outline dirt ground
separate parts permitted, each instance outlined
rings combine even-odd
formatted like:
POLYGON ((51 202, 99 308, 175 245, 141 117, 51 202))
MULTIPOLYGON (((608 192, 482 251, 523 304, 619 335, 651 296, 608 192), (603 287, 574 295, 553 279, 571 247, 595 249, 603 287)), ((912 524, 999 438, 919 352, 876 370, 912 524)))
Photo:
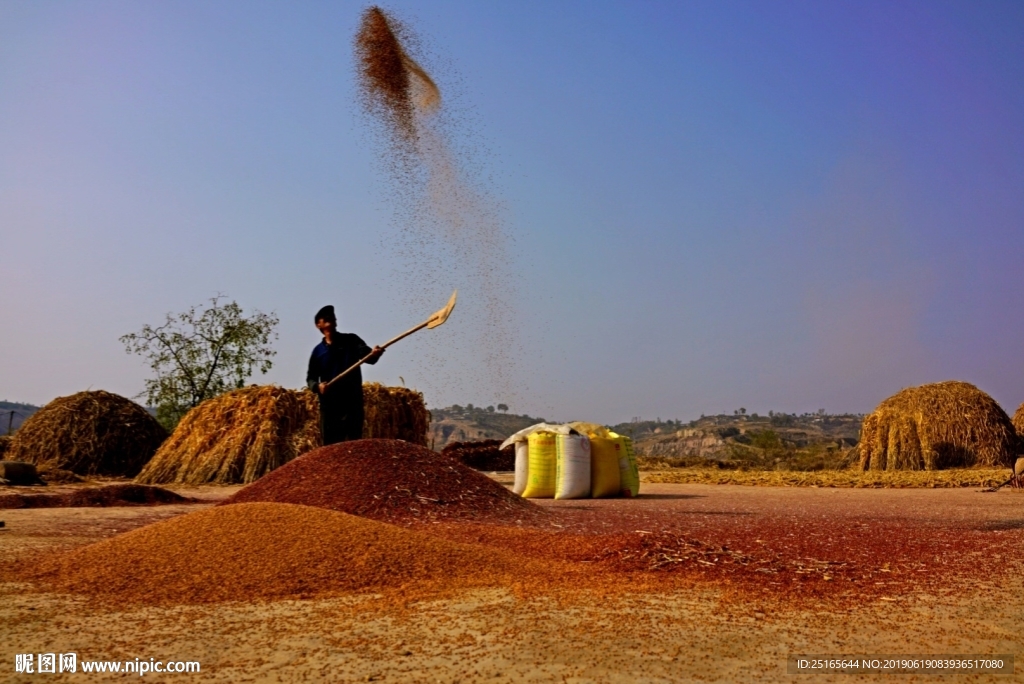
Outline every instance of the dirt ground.
MULTIPOLYGON (((691 583, 657 591, 602 593, 592 601, 561 602, 541 597, 523 599, 503 590, 476 591, 395 611, 350 598, 176 607, 98 606, 78 597, 41 593, 3 573, 0 587, 0 681, 109 681, 100 675, 19 675, 14 672, 15 653, 76 652, 80 660, 197 660, 202 674, 146 675, 147 681, 297 682, 302 681, 503 682, 851 681, 846 675, 788 675, 785 662, 789 654, 1011 654, 1024 655, 1024 600, 1020 592, 1024 555, 1024 494, 1008 491, 985 495, 973 490, 875 490, 646 484, 639 500, 541 501, 564 514, 563 524, 602 533, 604 528, 677 531, 751 555, 769 553, 780 573, 799 580, 774 593, 775 574, 723 576, 695 574, 691 583), (827 562, 835 570, 813 573, 814 562, 827 562)), ((0 557, 9 563, 31 563, 35 554, 60 551, 211 505, 237 487, 174 489, 207 503, 146 507, 1 510, 0 557)), ((943 681, 1023 680, 1020 662, 1014 675, 945 675, 943 681)), ((933 675, 858 675, 858 681, 933 681, 933 675)))

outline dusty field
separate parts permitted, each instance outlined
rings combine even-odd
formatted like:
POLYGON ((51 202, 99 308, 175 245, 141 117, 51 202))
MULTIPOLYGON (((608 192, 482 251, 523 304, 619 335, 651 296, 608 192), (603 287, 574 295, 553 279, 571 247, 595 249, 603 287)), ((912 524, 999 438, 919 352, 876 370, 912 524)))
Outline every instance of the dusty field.
MULTIPOLYGON (((600 574, 610 587, 523 597, 504 590, 489 590, 397 608, 380 600, 343 598, 165 608, 97 605, 77 597, 40 593, 11 579, 19 564, 31 563, 32 555, 80 545, 211 504, 87 509, 1 510, 0 557, 6 564, 0 586, 0 681, 37 681, 38 675, 14 675, 14 653, 77 652, 81 659, 199 660, 203 675, 147 675, 149 681, 343 681, 462 682, 491 681, 644 682, 789 680, 784 662, 788 653, 1024 654, 1020 578, 1024 563, 1024 494, 1008 491, 985 495, 970 489, 829 489, 647 483, 639 500, 542 502, 557 513, 549 530, 500 531, 488 526, 440 525, 434 533, 463 541, 514 546, 525 555, 585 556, 601 550, 604 537, 615 534, 681 534, 694 541, 696 551, 651 571, 600 574)), ((238 488, 191 488, 175 492, 212 501, 224 498, 238 488)), ((49 681, 104 680, 103 676, 41 675, 49 681)), ((851 681, 837 675, 806 678, 813 681, 851 681)), ((902 675, 898 681, 930 681, 935 677, 902 675)), ((946 676, 943 681, 998 679, 946 676)), ((880 674, 857 679, 892 680, 880 674)))

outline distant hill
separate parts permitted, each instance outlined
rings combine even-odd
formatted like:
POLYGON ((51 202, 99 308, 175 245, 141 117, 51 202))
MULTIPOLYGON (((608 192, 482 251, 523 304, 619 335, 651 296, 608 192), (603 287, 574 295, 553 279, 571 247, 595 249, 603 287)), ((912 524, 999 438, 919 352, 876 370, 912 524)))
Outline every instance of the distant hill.
POLYGON ((427 443, 438 451, 450 443, 458 441, 476 441, 490 439, 504 439, 521 429, 540 422, 544 422, 544 418, 513 414, 496 410, 493 406, 485 408, 469 405, 465 406, 455 405, 445 408, 431 409, 432 419, 427 443))
MULTIPOLYGON (((613 431, 632 437, 640 454, 661 459, 756 460, 773 459, 807 451, 844 453, 857 444, 864 416, 860 414, 831 415, 822 412, 799 414, 775 413, 765 416, 738 413, 703 416, 687 423, 677 420, 636 420, 609 426, 613 431)), ((429 442, 437 451, 452 442, 503 439, 523 428, 545 420, 540 417, 505 413, 491 407, 455 406, 432 410, 429 442)))
POLYGON ((803 433, 831 438, 842 438, 857 441, 864 414, 828 414, 823 412, 799 414, 769 412, 769 415, 747 414, 724 414, 705 416, 687 423, 677 420, 637 420, 610 426, 618 433, 631 436, 634 441, 686 430, 723 431, 733 427, 740 433, 762 430, 773 430, 781 434, 794 434, 803 433))
POLYGON ((7 434, 9 430, 17 430, 26 419, 38 410, 40 407, 29 404, 5 401, 0 401, 0 434, 7 434))
POLYGON ((773 413, 767 416, 741 414, 705 416, 685 424, 679 421, 641 421, 614 426, 616 431, 633 437, 637 454, 645 457, 648 467, 697 465, 714 462, 724 466, 766 469, 801 470, 844 467, 857 458, 854 448, 859 442, 860 429, 864 418, 861 414, 830 415, 823 413, 799 414, 773 413))

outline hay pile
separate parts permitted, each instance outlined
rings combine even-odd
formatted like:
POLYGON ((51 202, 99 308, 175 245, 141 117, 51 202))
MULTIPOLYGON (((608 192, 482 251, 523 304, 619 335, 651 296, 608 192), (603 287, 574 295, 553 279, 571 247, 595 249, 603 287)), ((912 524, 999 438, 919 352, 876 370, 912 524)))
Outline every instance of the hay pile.
POLYGON ((4 435, 0 437, 0 460, 6 459, 6 453, 9 449, 10 445, 13 440, 11 436, 4 435))
POLYGON ((363 437, 367 439, 398 439, 422 446, 426 446, 431 414, 426 410, 423 393, 402 387, 386 387, 379 383, 364 383, 364 396, 365 418, 363 437))
POLYGON ((42 469, 64 470, 87 476, 136 476, 167 436, 166 430, 142 407, 128 399, 105 391, 85 391, 70 396, 57 398, 29 417, 15 434, 5 456, 7 460, 23 461, 35 464, 42 469))
POLYGON ((1024 402, 1017 409, 1012 419, 1012 423, 1015 428, 1019 440, 1018 447, 1018 453, 1024 454, 1024 402))
MULTIPOLYGON (((321 446, 318 399, 312 392, 289 390, 277 386, 254 386, 230 392, 205 402, 188 413, 136 480, 142 484, 160 484, 251 483, 302 454, 321 446)), ((430 415, 425 407, 422 393, 400 387, 392 388, 375 383, 365 383, 364 388, 365 422, 364 437, 381 439, 399 439, 425 446, 430 415)))
POLYGON ((184 416, 173 433, 139 475, 136 481, 147 484, 251 483, 319 443, 317 398, 307 391, 295 391, 273 386, 254 386, 226 393, 204 402, 184 416))
POLYGON ((882 402, 864 421, 859 445, 861 470, 928 470, 978 466, 1007 467, 1012 464, 1016 448, 1016 433, 1008 416, 990 396, 965 382, 948 381, 905 389, 882 402))

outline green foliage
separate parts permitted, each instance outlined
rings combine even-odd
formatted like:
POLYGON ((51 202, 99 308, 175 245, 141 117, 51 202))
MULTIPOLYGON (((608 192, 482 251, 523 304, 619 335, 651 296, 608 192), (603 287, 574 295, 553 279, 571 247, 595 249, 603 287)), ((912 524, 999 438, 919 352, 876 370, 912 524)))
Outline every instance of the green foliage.
POLYGON ((149 405, 156 408, 157 420, 169 430, 173 429, 184 414, 203 401, 244 385, 255 369, 265 374, 272 366, 271 358, 277 353, 269 347, 278 321, 277 316, 256 311, 247 318, 235 301, 223 305, 219 296, 211 299, 208 307, 192 307, 186 312, 167 315, 163 325, 155 328, 147 324, 138 332, 125 335, 120 338, 128 353, 138 354, 145 357, 156 377, 145 380, 145 389, 141 394, 149 405))
POLYGON ((777 433, 772 430, 765 430, 750 434, 750 445, 756 448, 762 449, 766 452, 771 452, 781 450, 783 446, 783 442, 777 433))

